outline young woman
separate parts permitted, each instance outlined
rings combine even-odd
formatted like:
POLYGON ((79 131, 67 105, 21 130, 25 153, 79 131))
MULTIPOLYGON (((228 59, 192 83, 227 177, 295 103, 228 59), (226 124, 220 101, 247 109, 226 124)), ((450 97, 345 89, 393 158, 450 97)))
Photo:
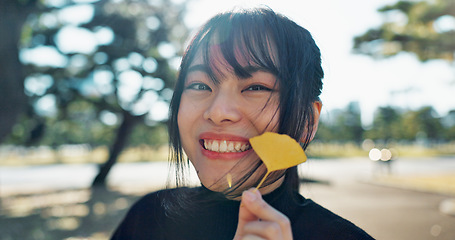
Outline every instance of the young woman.
POLYGON ((368 234, 353 224, 299 194, 299 179, 296 167, 270 174, 258 192, 253 189, 266 173, 266 168, 249 144, 249 139, 265 132, 275 132, 288 135, 300 142, 304 150, 315 135, 322 104, 319 99, 322 87, 323 74, 320 52, 309 32, 287 18, 268 9, 256 9, 227 12, 214 17, 205 24, 192 40, 182 60, 179 76, 170 108, 169 132, 172 151, 171 158, 179 173, 188 167, 188 159, 196 170, 202 186, 192 188, 180 186, 184 177, 178 173, 177 188, 163 190, 146 195, 134 205, 114 234, 112 239, 329 239, 372 239, 368 234))

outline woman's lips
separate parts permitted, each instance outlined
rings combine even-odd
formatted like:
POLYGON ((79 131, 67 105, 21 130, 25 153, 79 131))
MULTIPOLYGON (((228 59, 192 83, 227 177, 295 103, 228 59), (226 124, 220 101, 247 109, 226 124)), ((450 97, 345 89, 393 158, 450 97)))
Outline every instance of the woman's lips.
POLYGON ((206 157, 213 159, 222 159, 226 160, 231 159, 237 159, 242 157, 249 153, 251 149, 251 145, 249 143, 247 138, 231 135, 222 135, 210 133, 201 134, 199 142, 201 146, 202 152, 206 157))

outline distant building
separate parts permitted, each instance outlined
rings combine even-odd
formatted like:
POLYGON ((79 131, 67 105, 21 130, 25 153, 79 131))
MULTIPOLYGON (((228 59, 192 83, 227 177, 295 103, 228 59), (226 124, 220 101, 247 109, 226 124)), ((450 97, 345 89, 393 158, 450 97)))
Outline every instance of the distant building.
POLYGON ((445 127, 449 128, 455 126, 455 110, 451 110, 448 114, 441 119, 441 122, 444 126, 445 127))

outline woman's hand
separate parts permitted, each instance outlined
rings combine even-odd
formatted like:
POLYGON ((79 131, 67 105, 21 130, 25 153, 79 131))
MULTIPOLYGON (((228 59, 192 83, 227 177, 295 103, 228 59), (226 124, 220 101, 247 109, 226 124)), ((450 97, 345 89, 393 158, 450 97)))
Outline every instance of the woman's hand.
POLYGON ((239 220, 234 240, 257 239, 280 240, 292 240, 292 233, 289 219, 283 214, 272 207, 262 199, 260 192, 256 189, 251 189, 243 193, 239 213, 239 220))

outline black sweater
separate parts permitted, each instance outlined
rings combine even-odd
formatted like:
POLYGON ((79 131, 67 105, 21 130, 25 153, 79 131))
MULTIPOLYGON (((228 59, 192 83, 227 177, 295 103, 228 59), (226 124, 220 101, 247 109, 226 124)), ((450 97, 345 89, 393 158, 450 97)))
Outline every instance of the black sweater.
MULTIPOLYGON (((203 187, 183 188, 163 190, 146 195, 133 205, 124 219, 115 232, 111 239, 116 240, 169 239, 174 240, 209 239, 232 240, 235 233, 238 219, 239 201, 227 200, 218 193, 213 192, 203 187)), ((295 192, 296 201, 282 189, 279 188, 273 192, 262 197, 272 206, 283 213, 290 219, 294 240, 303 239, 307 240, 314 239, 328 239, 332 240, 339 239, 374 239, 357 226, 326 209, 309 199, 306 199, 295 192)))

